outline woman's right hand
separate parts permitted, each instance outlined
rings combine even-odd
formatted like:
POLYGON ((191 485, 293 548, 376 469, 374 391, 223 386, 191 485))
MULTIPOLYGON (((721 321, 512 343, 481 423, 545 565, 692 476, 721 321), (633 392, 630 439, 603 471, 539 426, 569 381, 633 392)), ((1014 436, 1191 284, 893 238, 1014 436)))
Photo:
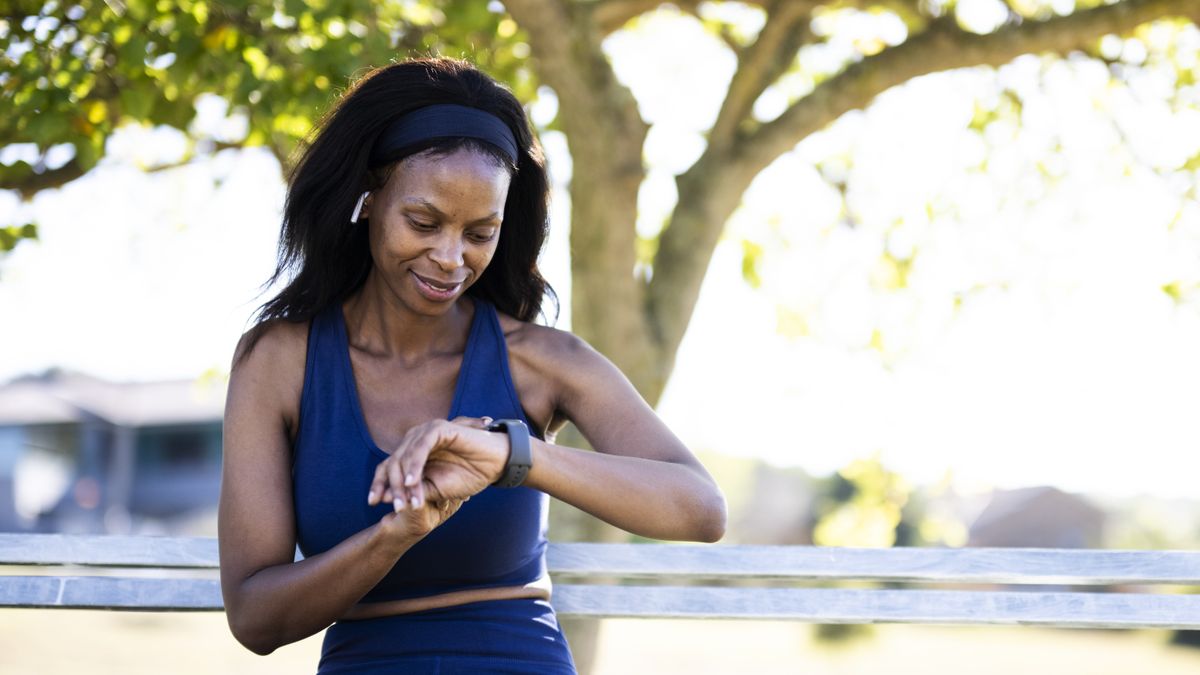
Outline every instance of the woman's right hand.
POLYGON ((394 539, 399 543, 410 543, 414 539, 421 539, 442 524, 457 512, 466 499, 443 499, 433 485, 427 484, 425 493, 428 497, 422 505, 416 508, 409 507, 402 510, 389 512, 380 520, 381 534, 390 539, 394 539))
POLYGON ((429 500, 466 499, 493 484, 503 471, 508 454, 508 440, 506 436, 485 431, 491 418, 459 417, 453 420, 433 420, 410 429, 399 446, 384 460, 377 465, 367 498, 368 505, 392 502, 396 511, 416 508, 429 500))

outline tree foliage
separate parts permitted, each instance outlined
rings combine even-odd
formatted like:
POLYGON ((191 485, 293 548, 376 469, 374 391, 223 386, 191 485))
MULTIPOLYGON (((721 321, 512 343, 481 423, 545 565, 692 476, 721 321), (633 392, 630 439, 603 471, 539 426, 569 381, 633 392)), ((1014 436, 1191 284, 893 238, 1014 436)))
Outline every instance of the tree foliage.
POLYGON ((104 155, 106 139, 122 124, 165 125, 188 132, 196 113, 196 99, 207 94, 222 98, 249 122, 242 134, 232 137, 206 137, 191 133, 189 158, 228 147, 267 146, 286 168, 291 154, 338 92, 363 70, 414 54, 438 53, 467 57, 510 84, 526 99, 532 94, 533 78, 524 64, 528 48, 520 40, 512 20, 481 2, 458 0, 432 3, 355 0, 278 0, 274 2, 181 0, 83 0, 75 1, 26 2, 0 19, 0 147, 24 144, 18 159, 0 166, 0 189, 16 190, 26 199, 42 189, 57 187, 91 170, 104 155))
MULTIPOLYGON (((574 165, 571 189, 574 329, 619 363, 651 402, 661 394, 699 293, 699 285, 726 222, 754 177, 789 149, 848 110, 865 106, 879 93, 916 76, 964 66, 1001 65, 1024 53, 1082 50, 1102 60, 1101 37, 1125 34, 1154 19, 1198 20, 1200 6, 1188 0, 1077 0, 1072 13, 1061 16, 1049 0, 1017 0, 959 3, 949 0, 766 0, 741 3, 678 2, 674 5, 723 40, 738 62, 699 160, 677 177, 678 203, 655 238, 634 231, 647 127, 628 88, 618 81, 601 47, 607 36, 661 6, 660 0, 514 0, 486 3, 468 0, 409 0, 378 3, 365 0, 269 1, 29 0, 0 18, 0 149, 21 148, 0 156, 0 187, 27 197, 81 176, 103 157, 106 139, 122 124, 168 125, 189 132, 190 149, 182 161, 226 147, 267 146, 287 169, 288 159, 337 91, 362 69, 415 54, 436 53, 466 56, 511 85, 520 97, 531 101, 538 80, 555 90, 574 165), (242 132, 213 138, 191 128, 199 96, 218 95, 248 122, 242 132), (891 20, 898 28, 887 35, 853 35, 864 17, 891 20), (754 111, 761 98, 774 94, 787 102, 773 117, 754 111), (758 16, 759 26, 728 19, 727 7, 758 16), (816 68, 806 55, 839 50, 841 55, 816 68), (979 19, 981 3, 995 10, 979 19)), ((746 279, 756 284, 764 246, 745 243, 746 279)), ((0 237, 4 249, 37 232, 35 227, 11 223, 0 237)), ((910 261, 897 260, 892 275, 901 286, 910 261)), ((1195 73, 1181 71, 1181 86, 1195 73)))

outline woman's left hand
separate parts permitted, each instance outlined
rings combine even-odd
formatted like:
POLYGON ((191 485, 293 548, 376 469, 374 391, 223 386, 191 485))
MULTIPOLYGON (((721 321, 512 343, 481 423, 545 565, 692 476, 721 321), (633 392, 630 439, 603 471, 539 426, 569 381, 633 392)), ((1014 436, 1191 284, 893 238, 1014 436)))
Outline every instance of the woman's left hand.
POLYGON ((500 478, 506 465, 509 449, 506 435, 485 431, 491 419, 460 417, 453 420, 434 420, 412 428, 389 457, 377 466, 368 496, 369 505, 390 501, 398 511, 408 507, 419 508, 430 493, 440 500, 455 499, 464 500, 486 488, 500 478))

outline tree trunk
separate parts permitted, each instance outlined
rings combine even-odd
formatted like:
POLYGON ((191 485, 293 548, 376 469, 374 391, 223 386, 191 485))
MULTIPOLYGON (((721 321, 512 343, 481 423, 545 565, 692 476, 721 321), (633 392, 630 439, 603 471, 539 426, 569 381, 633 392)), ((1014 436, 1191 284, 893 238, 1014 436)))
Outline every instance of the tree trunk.
MULTIPOLYGON (((618 82, 601 49, 602 38, 634 16, 661 4, 652 0, 613 0, 580 4, 561 0, 505 0, 506 9, 527 33, 539 79, 555 90, 560 102, 560 119, 573 159, 571 230, 573 331, 616 363, 652 407, 662 394, 699 295, 701 283, 722 230, 755 175, 806 137, 851 109, 865 107, 879 92, 920 75, 959 67, 1004 64, 1019 54, 1043 51, 1066 52, 1107 33, 1121 33, 1151 19, 1175 15, 1200 21, 1200 3, 1195 0, 1130 0, 1044 21, 1023 21, 983 36, 963 31, 951 15, 912 24, 920 27, 903 43, 850 65, 795 103, 777 119, 762 125, 750 117, 753 102, 787 67, 801 44, 815 40, 808 21, 816 1, 760 2, 769 17, 756 42, 738 50, 739 66, 702 158, 678 179, 679 202, 661 235, 650 280, 635 277, 637 196, 643 178, 642 149, 647 130, 630 91, 618 82)), ((551 534, 560 541, 617 541, 627 535, 557 501, 551 511, 551 534)), ((599 621, 563 620, 580 673, 592 671, 599 621)), ((564 444, 587 447, 573 428, 559 437, 564 444)), ((676 6, 693 12, 698 2, 683 0, 676 6)))

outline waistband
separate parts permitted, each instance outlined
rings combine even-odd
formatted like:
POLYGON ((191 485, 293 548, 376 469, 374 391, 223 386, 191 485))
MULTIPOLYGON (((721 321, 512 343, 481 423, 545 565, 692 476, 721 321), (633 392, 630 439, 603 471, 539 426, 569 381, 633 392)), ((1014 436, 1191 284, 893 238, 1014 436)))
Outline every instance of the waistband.
POLYGON ((363 672, 371 668, 400 668, 443 659, 517 667, 525 672, 573 673, 575 667, 552 606, 545 600, 524 598, 484 601, 418 612, 367 619, 339 621, 326 630, 318 673, 363 672))

